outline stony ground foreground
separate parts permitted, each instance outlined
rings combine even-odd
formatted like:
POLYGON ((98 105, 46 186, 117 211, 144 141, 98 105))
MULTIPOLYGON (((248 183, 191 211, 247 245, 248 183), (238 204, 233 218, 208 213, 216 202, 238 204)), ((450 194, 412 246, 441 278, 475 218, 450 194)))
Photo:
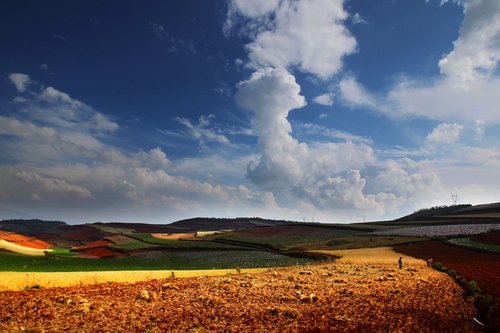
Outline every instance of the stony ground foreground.
POLYGON ((464 297, 463 292, 448 275, 423 267, 411 267, 401 270, 381 265, 364 265, 332 263, 275 270, 257 274, 243 274, 219 277, 206 277, 152 281, 130 284, 112 284, 0 293, 0 332, 235 332, 480 332, 479 327, 473 320, 476 314, 473 304, 464 297))

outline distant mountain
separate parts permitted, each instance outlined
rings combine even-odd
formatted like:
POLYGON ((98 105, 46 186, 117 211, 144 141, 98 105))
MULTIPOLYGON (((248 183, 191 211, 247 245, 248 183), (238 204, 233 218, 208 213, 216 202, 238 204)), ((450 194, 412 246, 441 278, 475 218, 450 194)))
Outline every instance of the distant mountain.
POLYGON ((67 225, 65 222, 59 221, 47 221, 36 219, 25 220, 21 219, 12 219, 10 220, 4 220, 0 221, 0 229, 4 230, 27 235, 31 235, 36 232, 54 228, 57 227, 67 225))

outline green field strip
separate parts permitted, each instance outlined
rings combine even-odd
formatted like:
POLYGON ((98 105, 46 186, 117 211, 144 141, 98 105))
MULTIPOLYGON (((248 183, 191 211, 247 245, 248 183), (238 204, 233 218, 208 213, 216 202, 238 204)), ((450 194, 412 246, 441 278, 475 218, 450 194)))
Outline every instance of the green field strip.
POLYGON ((489 244, 485 244, 477 242, 470 240, 470 238, 457 238, 455 239, 449 239, 448 242, 458 245, 474 248, 491 251, 496 252, 500 252, 500 246, 493 245, 489 244))
POLYGON ((144 270, 166 270, 205 269, 279 267, 294 265, 302 265, 313 263, 313 259, 291 258, 283 255, 254 251, 190 251, 168 252, 157 251, 153 252, 139 253, 133 255, 111 259, 96 259, 64 258, 58 257, 47 259, 42 257, 34 260, 30 257, 7 252, 0 252, 0 271, 25 272, 70 272, 144 270))
MULTIPOLYGON (((199 241, 177 240, 170 240, 157 238, 148 233, 144 233, 140 234, 136 234, 128 235, 128 237, 137 239, 144 243, 149 244, 149 246, 155 245, 159 245, 179 247, 200 248, 242 248, 239 246, 226 244, 222 245, 220 243, 216 243, 209 241, 199 241)), ((128 244, 134 244, 133 242, 128 244)), ((129 245, 127 244, 121 244, 124 245, 129 245)), ((130 246, 126 248, 131 248, 130 246)))

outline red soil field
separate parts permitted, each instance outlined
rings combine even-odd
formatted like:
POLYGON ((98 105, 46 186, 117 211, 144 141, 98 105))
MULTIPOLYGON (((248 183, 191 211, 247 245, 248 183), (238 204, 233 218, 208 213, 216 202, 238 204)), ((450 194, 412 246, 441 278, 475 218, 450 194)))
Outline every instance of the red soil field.
POLYGON ((496 246, 500 246, 500 232, 494 232, 492 233, 477 235, 469 238, 473 241, 484 244, 494 245, 496 246))
POLYGON ((13 233, 0 231, 0 239, 2 239, 23 247, 37 249, 47 249, 55 245, 55 244, 50 243, 31 237, 20 235, 13 233))
POLYGON ((114 255, 114 253, 110 250, 106 248, 101 247, 101 248, 90 249, 79 253, 79 257, 81 254, 83 257, 87 257, 88 256, 101 258, 106 257, 113 257, 114 255))
POLYGON ((91 243, 76 247, 73 247, 72 250, 88 249, 95 248, 96 248, 113 244, 112 242, 105 240, 100 240, 91 243))
POLYGON ((11 242, 19 242, 32 240, 35 238, 16 234, 8 234, 6 235, 0 236, 0 240, 1 239, 11 242))
POLYGON ((349 332, 353 333, 392 332, 434 332, 465 333, 480 332, 480 326, 472 320, 477 314, 473 306, 464 299, 460 289, 449 276, 424 268, 412 270, 395 270, 384 267, 372 267, 325 265, 315 265, 306 269, 298 267, 271 271, 259 274, 241 274, 231 276, 160 280, 130 284, 118 284, 74 287, 0 293, 0 332, 15 332, 191 332, 349 332))
POLYGON ((395 251, 417 258, 427 260, 432 258, 435 264, 439 262, 449 270, 454 270, 468 281, 475 281, 484 293, 492 295, 496 301, 500 300, 500 254, 480 252, 441 243, 426 243, 424 244, 405 246, 398 246, 394 248, 395 251))
POLYGON ((16 245, 18 245, 29 248, 38 249, 48 249, 54 245, 41 240, 33 239, 33 240, 25 242, 15 242, 16 245))
POLYGON ((38 232, 32 235, 38 239, 45 241, 49 243, 53 243, 55 247, 56 246, 63 247, 80 246, 82 244, 79 242, 70 240, 65 238, 61 238, 60 235, 56 234, 42 232, 38 232))
POLYGON ((60 236, 63 238, 70 239, 80 241, 84 241, 89 242, 93 241, 97 237, 101 238, 100 231, 92 227, 86 226, 65 226, 59 227, 54 229, 60 230, 69 231, 69 232, 60 236))

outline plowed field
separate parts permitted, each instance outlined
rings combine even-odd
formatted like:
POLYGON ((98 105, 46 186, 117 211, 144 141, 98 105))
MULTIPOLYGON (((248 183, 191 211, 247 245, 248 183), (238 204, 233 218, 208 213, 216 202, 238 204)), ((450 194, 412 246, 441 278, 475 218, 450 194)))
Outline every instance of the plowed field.
POLYGON ((18 332, 36 329, 40 332, 250 332, 479 332, 479 327, 472 319, 477 315, 473 305, 464 299, 462 291, 449 276, 424 267, 412 267, 402 270, 380 265, 322 264, 308 267, 295 267, 256 274, 242 274, 229 276, 160 280, 139 283, 102 285, 0 293, 0 331, 18 332))
POLYGON ((500 300, 500 254, 487 253, 465 249, 441 243, 428 243, 424 244, 409 246, 400 246, 393 248, 398 252, 417 258, 427 260, 432 257, 434 263, 441 262, 448 270, 452 269, 469 281, 475 281, 484 292, 493 296, 496 300, 500 300))
POLYGON ((500 234, 499 232, 495 232, 493 233, 477 235, 469 238, 471 239, 471 240, 479 243, 492 245, 499 246, 500 246, 500 234))

